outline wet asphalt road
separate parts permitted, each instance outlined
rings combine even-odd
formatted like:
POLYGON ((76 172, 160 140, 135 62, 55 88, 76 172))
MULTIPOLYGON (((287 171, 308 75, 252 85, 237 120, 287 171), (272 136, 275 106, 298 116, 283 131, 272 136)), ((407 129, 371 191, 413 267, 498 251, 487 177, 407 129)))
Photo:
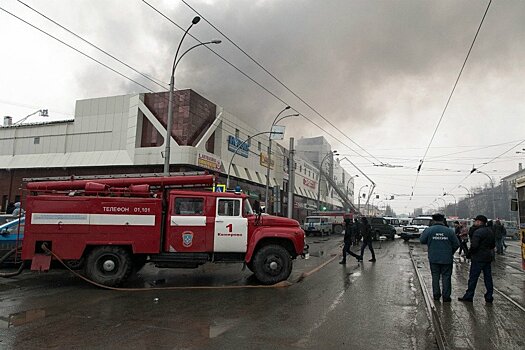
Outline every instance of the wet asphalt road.
MULTIPOLYGON (((172 270, 147 267, 125 286, 140 288, 140 292, 106 291, 86 284, 66 271, 55 270, 44 274, 27 272, 13 279, 0 279, 0 348, 13 349, 235 349, 247 348, 262 349, 436 349, 425 307, 408 252, 408 245, 400 240, 383 242, 378 250, 376 245, 377 263, 369 263, 370 253, 365 251, 365 263, 359 264, 351 257, 346 267, 338 264, 341 237, 310 238, 312 258, 308 260, 297 260, 288 286, 276 288, 256 288, 256 282, 248 270, 241 271, 242 265, 206 265, 196 270, 172 270), (209 289, 196 289, 166 290, 178 286, 217 286, 209 289), (324 263, 328 264, 302 280, 301 275, 324 263), (235 289, 223 289, 220 285, 239 286, 235 289)), ((496 301, 490 315, 475 304, 474 311, 487 317, 499 317, 504 313, 498 309, 500 301, 496 301)), ((464 306, 457 304, 451 317, 458 313, 465 314, 464 306)))

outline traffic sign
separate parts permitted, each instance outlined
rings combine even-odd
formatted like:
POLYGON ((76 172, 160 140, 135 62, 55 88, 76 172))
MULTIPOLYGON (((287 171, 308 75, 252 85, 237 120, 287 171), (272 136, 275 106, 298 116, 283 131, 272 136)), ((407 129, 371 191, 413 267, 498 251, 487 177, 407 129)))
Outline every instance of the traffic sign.
POLYGON ((213 187, 213 192, 226 192, 226 185, 224 184, 218 184, 214 186, 213 187))

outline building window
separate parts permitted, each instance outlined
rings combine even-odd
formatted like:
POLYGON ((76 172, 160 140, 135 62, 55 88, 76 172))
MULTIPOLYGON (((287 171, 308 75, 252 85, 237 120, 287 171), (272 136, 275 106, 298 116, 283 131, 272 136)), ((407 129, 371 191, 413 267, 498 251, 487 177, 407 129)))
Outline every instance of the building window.
POLYGON ((34 137, 34 143, 35 145, 40 144, 40 137, 34 137))
POLYGON ((235 137, 238 138, 239 138, 240 134, 239 129, 235 129, 235 137))
POLYGON ((299 172, 302 172, 302 165, 300 165, 299 168, 299 172))

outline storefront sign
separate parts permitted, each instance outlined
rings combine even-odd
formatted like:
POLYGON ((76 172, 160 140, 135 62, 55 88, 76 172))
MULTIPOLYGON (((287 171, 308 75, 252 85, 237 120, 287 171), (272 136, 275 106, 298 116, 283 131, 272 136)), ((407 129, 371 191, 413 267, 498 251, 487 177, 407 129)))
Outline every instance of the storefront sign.
POLYGON ((201 167, 215 171, 220 171, 221 169, 221 159, 212 155, 204 153, 198 152, 197 157, 197 165, 201 167))
POLYGON ((303 185, 312 189, 316 189, 317 183, 317 182, 310 179, 304 178, 303 179, 303 185))
MULTIPOLYGON (((266 168, 268 167, 268 154, 266 153, 261 152, 260 155, 260 165, 266 168)), ((275 165, 274 159, 271 159, 270 169, 274 169, 274 165, 275 165)))
POLYGON ((228 150, 232 152, 236 152, 239 155, 243 157, 248 158, 249 152, 249 144, 238 138, 232 135, 228 135, 228 150))

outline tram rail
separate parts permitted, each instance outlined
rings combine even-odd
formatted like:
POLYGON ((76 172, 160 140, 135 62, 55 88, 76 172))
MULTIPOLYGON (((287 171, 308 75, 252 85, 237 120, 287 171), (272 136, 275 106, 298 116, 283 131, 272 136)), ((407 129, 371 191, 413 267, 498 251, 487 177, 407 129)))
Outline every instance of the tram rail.
POLYGON ((429 292, 424 281, 417 264, 412 253, 414 246, 413 244, 409 244, 409 255, 415 271, 420 289, 423 295, 429 319, 437 345, 440 350, 446 350, 450 349, 446 339, 444 330, 439 315, 433 302, 432 297, 429 292))

